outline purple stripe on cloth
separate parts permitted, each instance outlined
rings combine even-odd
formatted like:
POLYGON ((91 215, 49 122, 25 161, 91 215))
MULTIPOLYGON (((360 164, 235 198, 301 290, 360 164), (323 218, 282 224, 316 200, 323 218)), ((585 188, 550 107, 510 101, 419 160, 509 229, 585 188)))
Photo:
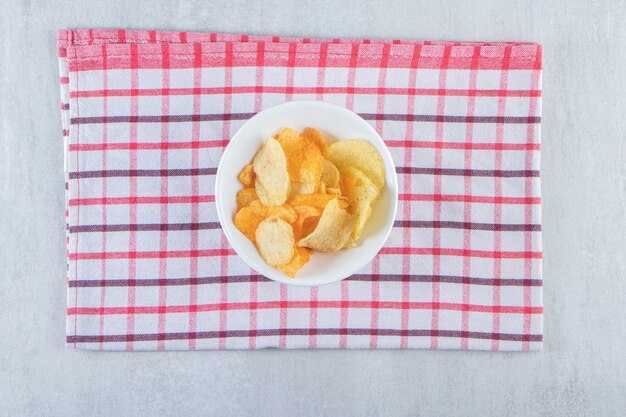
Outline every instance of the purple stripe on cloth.
MULTIPOLYGON (((542 281, 534 279, 527 280, 523 279, 502 279, 450 276, 384 274, 376 275, 356 274, 346 279, 350 281, 383 282, 419 282, 430 283, 434 282, 445 283, 466 283, 472 285, 505 286, 525 286, 542 287, 542 281)), ((162 285, 173 286, 188 285, 192 282, 192 278, 177 278, 168 280, 152 279, 141 279, 133 280, 132 284, 128 279, 89 280, 72 280, 68 282, 69 287, 105 287, 148 286, 157 286, 162 285)), ((210 284, 256 282, 270 282, 270 280, 262 276, 254 275, 234 275, 226 277, 202 277, 194 278, 193 282, 199 284, 210 284)))
POLYGON ((169 224, 165 223, 141 224, 118 224, 96 225, 87 225, 73 226, 69 227, 69 233, 94 232, 102 232, 153 231, 173 231, 196 230, 206 230, 219 229, 220 226, 219 222, 205 222, 203 223, 189 223, 169 224))
POLYGON ((217 171, 217 168, 210 168, 188 169, 138 170, 103 170, 91 171, 69 172, 69 179, 74 179, 112 177, 150 177, 173 176, 215 175, 217 171))
MULTIPOLYGON (((472 123, 525 124, 537 124, 541 122, 541 117, 493 116, 466 116, 432 115, 394 114, 378 114, 366 113, 360 115, 363 119, 373 121, 402 121, 450 123, 472 123)), ((217 121, 246 120, 254 116, 254 113, 233 113, 231 114, 208 114, 186 115, 142 116, 133 116, 75 117, 70 119, 71 124, 128 123, 163 123, 186 122, 217 121)))
POLYGON ((402 167, 397 167, 395 171, 399 174, 416 174, 433 175, 456 176, 481 177, 501 177, 505 178, 522 177, 539 177, 539 170, 489 170, 457 169, 435 168, 402 167))
POLYGON ((525 232, 532 231, 541 231, 541 224, 504 224, 482 223, 459 222, 453 221, 425 221, 403 220, 398 220, 394 222, 394 227, 426 228, 464 229, 473 230, 496 231, 521 231, 525 232))
MULTIPOLYGON (((69 226, 69 233, 97 232, 115 232, 138 231, 171 231, 194 230, 211 230, 220 228, 219 222, 207 222, 203 223, 195 223, 161 224, 157 223, 147 224, 121 224, 91 225, 69 226)), ((397 220, 393 223, 395 228, 430 228, 461 229, 491 231, 508 231, 506 232, 519 231, 525 232, 532 231, 541 231, 541 225, 537 224, 503 224, 481 223, 458 222, 452 221, 421 221, 411 220, 409 221, 397 220)))
POLYGON ((87 335, 67 336, 67 343, 126 342, 130 340, 136 342, 146 341, 165 340, 208 339, 230 337, 256 337, 286 335, 302 336, 321 335, 388 336, 431 337, 431 336, 460 338, 465 337, 473 339, 485 339, 509 341, 523 341, 538 342, 542 341, 542 334, 530 334, 526 335, 520 334, 459 331, 437 330, 424 330, 410 329, 406 330, 392 329, 339 328, 287 328, 282 329, 237 330, 217 331, 211 331, 188 333, 183 332, 177 333, 126 334, 110 335, 87 335))
MULTIPOLYGON (((217 168, 211 167, 209 168, 190 169, 138 170, 105 170, 70 172, 68 177, 74 179, 112 177, 149 177, 172 176, 214 175, 216 175, 217 168)), ((520 177, 539 177, 539 170, 476 170, 433 168, 401 167, 397 167, 395 171, 399 174, 415 174, 434 175, 457 176, 486 177, 503 177, 507 178, 520 177)))
POLYGON ((484 123, 533 124, 542 122, 540 117, 536 117, 494 116, 462 116, 440 115, 421 115, 409 114, 367 113, 359 115, 365 120, 402 121, 410 122, 411 121, 417 122, 460 123, 484 123))
POLYGON ((231 113, 229 114, 203 114, 181 115, 146 116, 125 116, 83 117, 75 117, 70 119, 70 124, 90 124, 113 123, 163 123, 186 122, 217 121, 246 120, 254 116, 254 113, 231 113))

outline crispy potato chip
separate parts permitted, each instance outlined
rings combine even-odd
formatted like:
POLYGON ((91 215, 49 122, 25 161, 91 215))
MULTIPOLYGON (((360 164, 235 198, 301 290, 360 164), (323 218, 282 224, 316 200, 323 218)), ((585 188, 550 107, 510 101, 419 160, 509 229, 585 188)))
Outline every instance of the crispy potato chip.
POLYGON ((297 213, 292 207, 287 205, 275 206, 264 206, 260 200, 254 200, 246 206, 240 209, 236 214, 234 220, 235 226, 247 237, 254 242, 256 230, 259 224, 268 217, 276 216, 284 220, 288 223, 294 223, 297 219, 297 213))
POLYGON ((300 238, 306 237, 307 236, 311 234, 315 229, 319 223, 319 221, 321 217, 321 215, 319 216, 312 216, 305 219, 302 225, 300 233, 300 238))
POLYGON ((276 139, 272 138, 268 138, 265 144, 256 155, 253 162, 254 170, 256 174, 256 179, 255 186, 256 192, 263 204, 270 206, 278 206, 283 204, 289 195, 290 183, 285 156, 282 148, 276 139))
POLYGON ((321 180, 317 188, 317 193, 325 194, 327 193, 327 189, 326 184, 322 181, 321 180))
POLYGON ((349 249, 353 248, 357 246, 357 243, 351 237, 345 245, 344 245, 343 249, 349 249))
POLYGON ((328 187, 335 188, 339 187, 340 173, 336 166, 331 162, 327 160, 323 160, 323 170, 321 176, 321 181, 325 182, 328 187))
POLYGON ((300 205, 313 206, 323 210, 330 201, 337 198, 339 204, 341 208, 346 208, 350 205, 350 201, 345 197, 328 194, 314 193, 315 194, 303 195, 296 195, 292 196, 287 200, 287 204, 293 206, 300 205))
POLYGON ((315 227, 311 228, 312 224, 317 224, 321 215, 322 211, 321 209, 316 207, 310 206, 295 206, 293 207, 297 214, 297 219, 292 225, 294 232, 295 239, 297 240, 301 237, 306 236, 302 231, 306 229, 310 233, 315 227))
POLYGON ((236 197, 237 211, 244 207, 248 205, 253 201, 258 200, 258 197, 254 188, 244 188, 237 193, 236 197))
POLYGON ((309 139, 320 151, 324 158, 328 158, 327 143, 324 137, 321 132, 314 128, 308 127, 303 131, 303 136, 309 139))
POLYGON ((342 170, 342 176, 345 196, 349 198, 352 203, 348 211, 355 216, 354 228, 351 237, 353 241, 357 241, 361 234, 366 222, 370 217, 372 209, 372 204, 377 198, 379 194, 379 190, 367 176, 359 170, 353 167, 349 167, 342 170))
POLYGON ((255 234, 257 247, 260 255, 268 264, 276 268, 284 266, 290 262, 294 254, 295 243, 292 229, 290 224, 278 217, 272 216, 262 221, 258 226, 255 234))
POLYGON ((295 247, 294 251, 294 255, 289 263, 279 268, 285 274, 292 278, 295 278, 298 272, 310 259, 310 250, 306 248, 295 247))
POLYGON ((317 184, 320 178, 323 168, 323 162, 324 158, 319 150, 311 140, 303 136, 298 132, 290 128, 286 128, 281 131, 277 138, 285 154, 287 165, 287 169, 291 181, 303 183, 310 183, 317 184))
POLYGON ((305 183, 292 181, 291 184, 291 195, 304 194, 311 194, 315 192, 316 188, 316 184, 314 183, 305 183))
POLYGON ((336 142, 328 148, 329 159, 340 171, 348 167, 353 167, 358 169, 364 173, 374 184, 379 190, 385 185, 385 169, 383 161, 380 155, 374 146, 370 143, 366 141, 353 139, 354 140, 344 140, 336 142))
POLYGON ((341 208, 337 197, 329 202, 322 214, 318 224, 314 231, 309 235, 299 241, 297 246, 306 247, 323 252, 334 252, 339 250, 344 247, 349 240, 354 226, 354 216, 341 208))
POLYGON ((339 188, 335 188, 327 187, 326 190, 327 194, 338 195, 342 195, 341 189, 339 188))
POLYGON ((256 175, 254 171, 254 167, 253 164, 248 164, 241 172, 238 177, 241 183, 247 188, 254 187, 254 184, 256 175))

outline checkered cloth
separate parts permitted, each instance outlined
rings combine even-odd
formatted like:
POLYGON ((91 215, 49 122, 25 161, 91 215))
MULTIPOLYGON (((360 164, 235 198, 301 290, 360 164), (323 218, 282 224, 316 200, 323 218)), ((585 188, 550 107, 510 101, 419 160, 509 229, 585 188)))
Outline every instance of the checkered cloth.
POLYGON ((67 177, 68 269, 67 344, 76 348, 112 350, 307 348, 409 348, 511 350, 536 350, 542 347, 542 300, 539 160, 541 99, 541 46, 533 43, 479 43, 281 38, 205 33, 111 30, 63 30, 58 33, 67 177), (363 271, 341 282, 312 289, 281 285, 258 275, 236 256, 219 228, 214 201, 214 179, 220 156, 229 139, 246 120, 264 108, 295 99, 317 99, 339 104, 359 113, 385 140, 397 166, 400 202, 395 225, 386 246, 363 271))

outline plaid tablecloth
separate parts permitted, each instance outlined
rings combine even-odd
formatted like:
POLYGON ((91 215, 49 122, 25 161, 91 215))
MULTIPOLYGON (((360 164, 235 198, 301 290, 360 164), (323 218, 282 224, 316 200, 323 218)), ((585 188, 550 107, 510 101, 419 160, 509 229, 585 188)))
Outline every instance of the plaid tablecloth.
POLYGON ((541 94, 541 46, 533 43, 476 43, 282 38, 205 33, 111 30, 61 30, 58 35, 67 180, 67 344, 74 347, 107 350, 309 348, 396 348, 536 350, 542 347, 541 229, 539 169, 541 94), (320 99, 352 109, 373 125, 389 146, 398 171, 400 198, 396 224, 386 245, 366 269, 340 283, 313 288, 280 285, 256 274, 237 257, 221 232, 214 204, 214 178, 221 153, 235 131, 252 115, 269 106, 295 99, 320 99))

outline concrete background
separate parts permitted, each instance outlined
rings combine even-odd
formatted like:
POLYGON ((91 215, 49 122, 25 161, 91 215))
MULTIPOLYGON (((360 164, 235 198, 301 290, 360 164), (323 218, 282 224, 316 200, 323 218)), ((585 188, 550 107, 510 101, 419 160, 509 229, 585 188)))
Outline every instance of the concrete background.
POLYGON ((620 0, 504 1, 497 0, 436 2, 416 1, 218 1, 144 0, 131 5, 128 0, 88 1, 1 0, 0 12, 0 323, 0 416, 141 416, 225 415, 258 416, 585 416, 619 416, 626 411, 626 107, 626 3, 620 0), (55 44, 56 28, 111 27, 237 32, 306 36, 407 38, 441 40, 533 40, 544 44, 543 154, 542 164, 545 264, 545 351, 528 354, 427 351, 267 351, 250 352, 92 353, 64 348, 65 277, 62 156, 57 64, 55 44))

